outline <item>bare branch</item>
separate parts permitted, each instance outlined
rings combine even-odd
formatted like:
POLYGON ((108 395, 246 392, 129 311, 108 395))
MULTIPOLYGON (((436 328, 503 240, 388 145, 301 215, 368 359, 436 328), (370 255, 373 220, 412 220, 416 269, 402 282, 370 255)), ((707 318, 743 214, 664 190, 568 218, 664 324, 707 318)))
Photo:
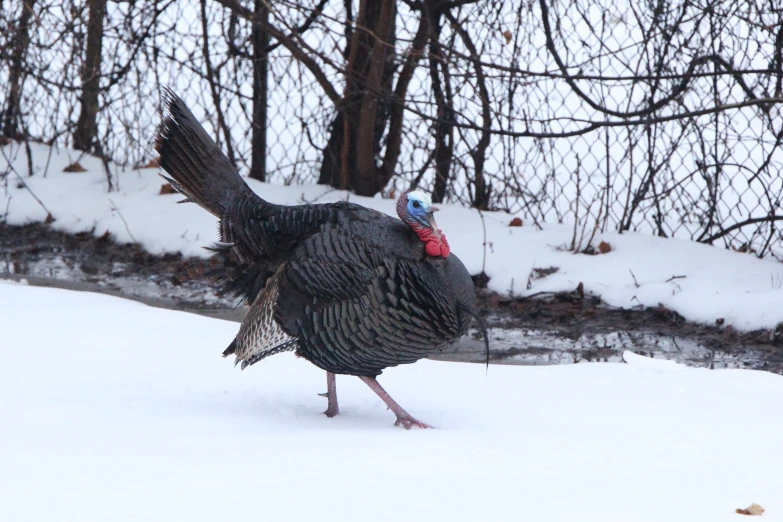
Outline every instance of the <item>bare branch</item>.
POLYGON ((323 89, 328 98, 336 105, 341 104, 341 98, 320 67, 311 56, 304 51, 308 46, 301 46, 302 40, 296 34, 290 36, 285 34, 272 24, 265 22, 248 9, 243 6, 236 0, 215 0, 215 1, 236 13, 241 17, 257 25, 272 36, 312 73, 316 80, 323 89), (298 42, 294 42, 295 38, 298 42))

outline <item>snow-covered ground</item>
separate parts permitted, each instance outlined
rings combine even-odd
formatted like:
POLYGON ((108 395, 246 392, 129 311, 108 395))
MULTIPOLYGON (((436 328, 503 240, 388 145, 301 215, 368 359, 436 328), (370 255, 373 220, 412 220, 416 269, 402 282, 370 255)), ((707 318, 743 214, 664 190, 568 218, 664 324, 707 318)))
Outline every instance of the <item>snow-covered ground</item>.
MULTIPOLYGON (((474 210, 443 204, 437 221, 448 237, 454 253, 460 257, 473 275, 485 271, 490 277, 489 288, 500 293, 521 296, 553 291, 573 291, 581 281, 586 291, 599 296, 608 304, 619 307, 663 305, 693 321, 714 325, 718 319, 743 331, 776 326, 783 318, 783 265, 773 259, 759 260, 753 256, 678 239, 665 239, 637 233, 598 233, 592 242, 595 247, 603 240, 612 247, 609 253, 593 256, 568 252, 574 233, 572 225, 543 224, 543 231, 527 222, 521 227, 508 227, 513 216, 501 213, 483 213, 483 218, 474 210)), ((1 148, 0 173, 8 171, 5 188, 0 180, 0 221, 16 224, 45 221, 49 212, 55 220, 51 226, 70 232, 93 230, 96 236, 108 231, 120 242, 137 242, 152 253, 177 252, 201 256, 208 255, 203 248, 217 239, 216 219, 196 205, 177 205, 180 194, 159 195, 163 181, 155 168, 123 171, 112 165, 112 175, 120 190, 109 193, 103 164, 96 158, 85 156, 78 161, 88 171, 68 174, 62 170, 80 156, 77 152, 32 144, 34 175, 30 178, 23 146, 12 144, 1 148)), ((271 202, 287 204, 349 200, 395 215, 393 199, 364 198, 318 186, 279 186, 249 181, 252 189, 271 202)), ((582 247, 586 247, 592 230, 579 231, 577 236, 583 236, 582 247)))
POLYGON ((782 377, 759 371, 695 369, 626 353, 627 364, 585 364, 545 367, 491 366, 425 361, 386 370, 379 380, 405 408, 438 429, 407 431, 393 427, 393 416, 367 387, 356 378, 338 376, 337 385, 342 415, 331 420, 321 414, 326 405, 324 372, 289 353, 272 357, 243 372, 219 354, 236 332, 237 324, 149 307, 119 298, 0 282, 0 397, 0 520, 12 522, 37 521, 332 521, 428 520, 684 522, 738 520, 734 510, 757 502, 767 509, 765 518, 783 519, 782 377))

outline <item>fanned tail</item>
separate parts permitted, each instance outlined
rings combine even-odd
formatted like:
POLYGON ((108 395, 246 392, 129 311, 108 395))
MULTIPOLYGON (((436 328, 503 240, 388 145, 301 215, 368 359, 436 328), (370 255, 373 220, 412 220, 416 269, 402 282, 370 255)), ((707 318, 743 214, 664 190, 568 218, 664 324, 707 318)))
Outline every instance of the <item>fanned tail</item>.
POLYGON ((163 96, 167 111, 157 136, 155 148, 160 155, 160 166, 171 178, 164 176, 176 189, 187 197, 187 201, 194 202, 217 217, 222 217, 227 207, 239 198, 256 198, 260 203, 264 203, 246 184, 232 164, 200 124, 182 100, 169 89, 164 89, 163 96))

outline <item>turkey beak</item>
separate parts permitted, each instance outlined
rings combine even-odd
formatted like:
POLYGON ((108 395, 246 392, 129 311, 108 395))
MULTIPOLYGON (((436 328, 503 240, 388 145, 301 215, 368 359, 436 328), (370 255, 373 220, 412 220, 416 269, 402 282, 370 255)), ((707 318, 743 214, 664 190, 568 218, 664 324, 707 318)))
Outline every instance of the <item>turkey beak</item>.
POLYGON ((438 211, 439 209, 435 207, 431 207, 433 208, 430 208, 430 212, 428 214, 428 220, 430 227, 434 230, 438 230, 438 226, 434 217, 434 212, 438 211))

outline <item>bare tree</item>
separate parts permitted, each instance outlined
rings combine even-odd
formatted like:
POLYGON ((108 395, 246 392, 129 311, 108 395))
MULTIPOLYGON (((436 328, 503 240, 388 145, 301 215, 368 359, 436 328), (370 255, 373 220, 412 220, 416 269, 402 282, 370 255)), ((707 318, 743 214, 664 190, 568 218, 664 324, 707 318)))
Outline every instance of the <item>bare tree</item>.
POLYGON ((90 0, 89 5, 89 19, 87 27, 87 38, 82 73, 81 109, 73 137, 74 149, 87 151, 91 150, 95 143, 97 135, 97 119, 99 108, 99 101, 103 39, 104 24, 107 0, 90 0))
MULTIPOLYGON (((267 137, 268 65, 268 51, 270 40, 268 33, 258 25, 254 25, 252 30, 253 50, 253 92, 252 125, 252 161, 249 176, 264 182, 266 178, 267 137)), ((255 0, 255 15, 267 24, 269 19, 269 12, 263 0, 255 0)))
POLYGON ((30 24, 36 0, 22 0, 19 16, 14 28, 8 27, 7 33, 8 39, 5 45, 8 50, 9 57, 7 61, 8 73, 8 81, 6 93, 6 102, 2 113, 0 135, 12 139, 23 139, 25 134, 22 130, 20 118, 21 114, 21 99, 25 74, 25 61, 30 41, 30 24))
POLYGON ((160 117, 152 109, 162 85, 179 90, 240 171, 275 183, 322 183, 370 197, 416 186, 432 191, 435 200, 519 213, 525 222, 574 222, 586 230, 648 231, 659 235, 688 237, 762 255, 783 252, 781 221, 783 150, 783 10, 780 0, 678 0, 619 6, 609 0, 506 2, 499 0, 150 0, 104 3, 105 15, 84 17, 99 6, 86 0, 35 0, 35 15, 27 18, 27 52, 18 53, 24 11, 14 12, 8 38, 0 49, 0 84, 5 92, 17 91, 2 107, 2 132, 10 119, 32 138, 54 143, 74 132, 75 113, 80 115, 77 127, 101 128, 79 144, 131 165, 150 161, 149 142, 160 117), (93 20, 104 19, 100 54, 89 41, 93 20), (80 116, 93 106, 95 118, 80 116))
POLYGON ((442 52, 441 39, 443 24, 443 9, 438 5, 432 5, 431 10, 431 26, 429 46, 429 66, 433 95, 437 108, 437 121, 435 125, 435 146, 434 155, 435 177, 432 196, 434 202, 439 203, 444 201, 450 177, 450 173, 454 149, 453 102, 453 95, 449 68, 442 52))
MULTIPOLYGON (((392 86, 395 71, 392 67, 394 48, 394 21, 396 14, 396 2, 392 0, 360 0, 357 20, 354 25, 350 19, 345 20, 347 29, 345 52, 345 89, 331 124, 331 131, 321 168, 319 182, 341 188, 351 188, 363 195, 373 195, 386 185, 377 159, 380 155, 382 135, 391 112, 392 86)), ((350 18, 352 11, 349 1, 345 14, 350 18)))

